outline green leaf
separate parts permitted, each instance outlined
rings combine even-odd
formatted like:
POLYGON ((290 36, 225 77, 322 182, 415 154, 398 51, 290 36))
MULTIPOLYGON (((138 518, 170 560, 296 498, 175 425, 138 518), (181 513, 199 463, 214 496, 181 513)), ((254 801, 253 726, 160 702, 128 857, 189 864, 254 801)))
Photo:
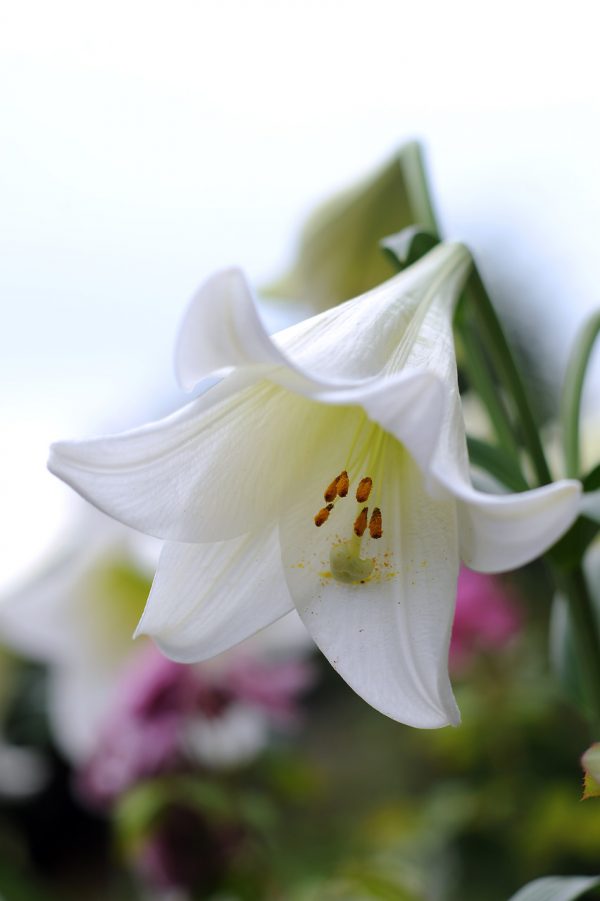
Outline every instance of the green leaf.
MULTIPOLYGON (((586 716, 589 712, 586 698, 585 683, 577 647, 570 607, 564 593, 558 592, 553 601, 550 626, 550 648, 552 665, 567 696, 586 716)), ((597 626, 600 628, 600 545, 594 543, 583 558, 583 570, 597 626)), ((579 556, 577 545, 577 535, 573 534, 569 540, 573 545, 573 556, 579 556)))
POLYGON ((583 480, 583 487, 585 492, 593 492, 600 489, 600 463, 587 473, 583 480))
POLYGON ((435 220, 429 197, 421 147, 414 141, 403 146, 393 158, 377 172, 354 187, 334 197, 317 209, 308 220, 302 232, 296 262, 284 277, 263 289, 261 293, 269 296, 306 302, 317 312, 368 290, 393 275, 389 262, 381 251, 380 242, 386 236, 413 225, 436 232, 435 220))
POLYGON ((600 312, 596 312, 585 321, 575 341, 566 371, 561 401, 561 415, 566 475, 578 479, 580 475, 580 409, 584 381, 591 355, 600 330, 600 312))
POLYGON ((424 230, 421 226, 413 225, 383 239, 380 243, 381 248, 397 271, 401 271, 425 255, 439 243, 439 238, 430 231, 424 230))
POLYGON ((468 436, 467 440, 470 460, 472 464, 488 472, 502 484, 514 491, 518 492, 526 490, 528 486, 519 470, 513 466, 512 459, 499 448, 471 436, 468 436))
POLYGON ((600 877, 568 876, 570 877, 552 876, 538 879, 525 886, 509 899, 509 901, 573 901, 592 889, 600 885, 600 877))
POLYGON ((600 528, 599 524, 593 517, 587 516, 580 516, 569 530, 554 546, 550 552, 551 558, 564 570, 572 569, 579 565, 586 551, 597 535, 600 528))

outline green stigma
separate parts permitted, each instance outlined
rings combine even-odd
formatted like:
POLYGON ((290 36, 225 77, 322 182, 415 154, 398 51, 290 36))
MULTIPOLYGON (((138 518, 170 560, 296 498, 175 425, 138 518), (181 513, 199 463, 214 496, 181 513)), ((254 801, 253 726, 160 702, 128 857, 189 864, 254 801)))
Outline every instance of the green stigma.
POLYGON ((333 577, 338 581, 345 583, 360 583, 366 581, 372 574, 375 564, 373 558, 360 558, 360 539, 353 537, 348 541, 332 546, 330 553, 330 566, 333 577))

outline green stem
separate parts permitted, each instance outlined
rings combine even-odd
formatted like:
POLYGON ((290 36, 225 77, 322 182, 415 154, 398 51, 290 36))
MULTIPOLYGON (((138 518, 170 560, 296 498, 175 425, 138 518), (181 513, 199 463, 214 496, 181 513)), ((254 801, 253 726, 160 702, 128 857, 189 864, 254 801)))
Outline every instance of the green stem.
POLYGON ((502 327, 479 274, 475 268, 465 291, 471 295, 473 309, 488 351, 502 382, 509 393, 515 405, 524 445, 529 455, 539 484, 551 483, 552 479, 541 443, 537 425, 531 411, 531 407, 521 377, 502 327))
MULTIPOLYGON (((521 473, 521 464, 518 443, 515 436, 514 429, 503 398, 491 374, 488 361, 476 331, 468 320, 467 316, 459 315, 456 319, 456 326, 465 350, 466 366, 469 378, 482 401, 499 444, 510 458, 516 471, 521 473)), ((524 488, 528 487, 523 476, 524 488)))
POLYGON ((566 473, 567 477, 580 478, 580 415, 581 401, 584 381, 591 354, 596 340, 600 331, 600 312, 596 312, 585 322, 576 339, 571 353, 564 381, 561 402, 561 419, 566 473))
POLYGON ((600 736, 600 643, 598 635, 598 625, 594 611, 593 604, 582 568, 578 566, 568 571, 553 568, 555 579, 561 591, 568 600, 578 660, 584 680, 587 704, 590 714, 590 719, 596 741, 600 736))
POLYGON ((478 466, 487 472, 512 491, 519 492, 526 491, 529 487, 519 469, 514 467, 513 463, 501 448, 487 443, 471 436, 467 436, 467 442, 470 460, 473 465, 478 466))

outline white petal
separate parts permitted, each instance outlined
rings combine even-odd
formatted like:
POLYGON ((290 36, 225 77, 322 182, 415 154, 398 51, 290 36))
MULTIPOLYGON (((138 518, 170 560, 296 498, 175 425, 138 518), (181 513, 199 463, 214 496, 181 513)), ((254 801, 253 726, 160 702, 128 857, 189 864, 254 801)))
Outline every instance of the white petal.
MULTIPOLYGON (((349 685, 376 709, 397 720, 420 728, 433 728, 460 721, 448 677, 448 648, 454 609, 458 563, 457 534, 453 501, 435 502, 425 492, 421 473, 407 452, 391 438, 386 438, 380 504, 383 516, 383 536, 379 541, 364 537, 362 557, 376 559, 375 570, 365 584, 344 584, 331 577, 329 554, 331 546, 351 537, 353 521, 360 507, 351 496, 338 500, 325 525, 316 529, 309 501, 287 512, 281 523, 281 545, 287 581, 299 612, 317 644, 349 685)), ((371 503, 377 503, 375 479, 371 503)))
POLYGON ((282 570, 277 534, 274 528, 263 532, 245 535, 230 541, 202 545, 169 543, 164 548, 148 602, 136 634, 149 634, 166 655, 179 662, 192 662, 210 658, 235 645, 292 610, 293 606, 282 570))
POLYGON ((325 460, 327 472, 320 494, 332 478, 345 467, 349 449, 367 416, 400 437, 423 468, 427 468, 437 441, 444 397, 438 378, 425 373, 402 373, 322 396, 326 402, 319 403, 262 380, 215 404, 209 402, 214 391, 218 399, 238 377, 236 373, 179 412, 159 422, 115 437, 54 445, 49 467, 104 512, 135 528, 168 540, 198 542, 228 540, 251 531, 266 528, 301 495, 313 473, 325 460))
POLYGON ((409 269, 364 295, 291 327, 270 338, 260 321, 252 294, 240 270, 226 270, 210 278, 195 295, 182 322, 176 353, 176 369, 182 385, 188 389, 212 372, 224 372, 233 367, 257 366, 272 370, 268 376, 290 389, 309 394, 351 385, 383 375, 431 362, 442 344, 446 353, 448 327, 439 329, 442 318, 447 323, 470 266, 471 257, 462 245, 441 245, 409 269))
POLYGON ((202 379, 210 374, 227 372, 230 368, 257 364, 285 366, 285 359, 271 341, 260 319, 252 293, 242 271, 236 268, 230 268, 216 273, 203 284, 192 299, 182 321, 176 345, 175 360, 176 372, 179 382, 184 389, 190 390, 202 379))
POLYGON ((564 480, 522 493, 497 495, 480 492, 473 487, 470 479, 465 431, 455 373, 447 372, 448 399, 440 425, 439 440, 428 478, 428 490, 435 494, 435 481, 453 495, 457 503, 461 558, 470 568, 483 572, 502 572, 518 568, 536 558, 555 543, 576 519, 580 509, 581 486, 578 481, 564 480))
POLYGON ((343 405, 361 407, 372 422, 376 423, 406 447, 425 473, 429 471, 432 459, 439 440, 439 432, 445 409, 446 396, 443 385, 435 375, 427 372, 407 371, 389 377, 379 378, 365 384, 329 392, 316 392, 314 396, 321 402, 336 406, 343 405))
POLYGON ((461 557, 470 568, 483 572, 502 572, 518 568, 536 558, 555 543, 572 524, 579 513, 581 486, 579 482, 564 480, 518 494, 502 495, 488 495, 477 491, 469 485, 457 480, 450 486, 457 501, 461 557))
POLYGON ((116 436, 80 442, 65 442, 52 446, 48 467, 92 503, 123 523, 163 539, 194 542, 224 540, 273 522, 289 490, 301 477, 319 437, 315 405, 266 381, 246 387, 242 376, 235 374, 183 409, 161 421, 116 436))
POLYGON ((331 309, 320 315, 299 323, 273 336, 274 341, 299 370, 316 374, 324 382, 353 384, 380 376, 389 376, 404 370, 428 371, 445 378, 448 371, 456 368, 452 330, 452 317, 455 304, 471 268, 471 256, 464 246, 457 244, 444 244, 437 247, 419 261, 400 274, 363 295, 331 309))

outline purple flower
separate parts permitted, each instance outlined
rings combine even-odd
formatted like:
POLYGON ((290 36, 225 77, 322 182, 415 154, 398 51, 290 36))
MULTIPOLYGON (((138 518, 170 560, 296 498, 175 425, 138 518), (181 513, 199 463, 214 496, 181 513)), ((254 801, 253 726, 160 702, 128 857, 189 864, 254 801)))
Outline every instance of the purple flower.
POLYGON ((481 651, 496 651, 501 649, 521 631, 523 620, 522 614, 511 594, 500 580, 491 576, 474 572, 463 566, 459 574, 457 594, 457 603, 450 648, 450 665, 455 671, 467 668, 481 651))
POLYGON ((80 772, 78 779, 79 790, 89 802, 103 807, 142 779, 199 765, 211 768, 234 766, 252 759, 267 743, 271 727, 289 727, 297 718, 297 698, 312 682, 312 669, 301 661, 266 662, 247 655, 229 654, 212 663, 192 666, 179 664, 164 657, 154 646, 150 646, 124 675, 117 700, 101 731, 97 747, 80 772))

